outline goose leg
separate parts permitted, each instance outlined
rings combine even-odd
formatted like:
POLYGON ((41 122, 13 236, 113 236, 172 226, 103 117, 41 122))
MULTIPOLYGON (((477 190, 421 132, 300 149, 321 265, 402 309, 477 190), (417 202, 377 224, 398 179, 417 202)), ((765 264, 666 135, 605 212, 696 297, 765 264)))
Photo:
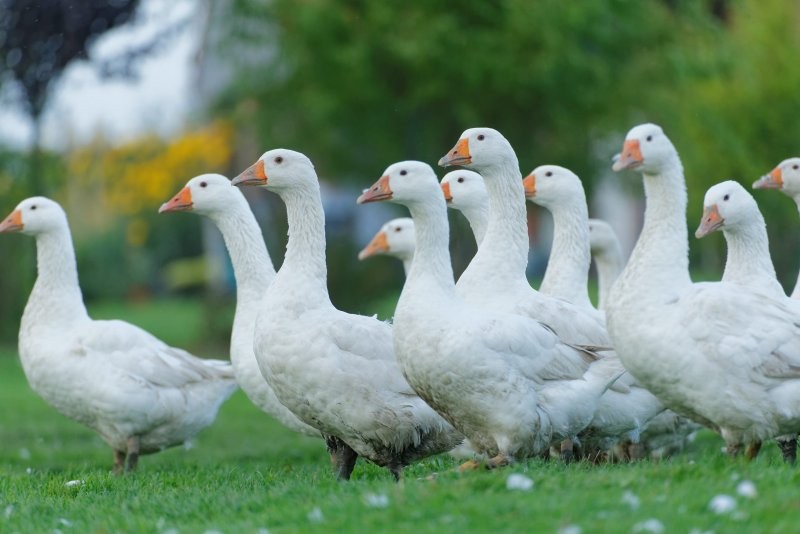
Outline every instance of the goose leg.
POLYGON ((490 458, 487 462, 487 469, 493 469, 505 466, 511 463, 511 459, 505 452, 501 452, 494 457, 490 458))
POLYGON ((762 444, 759 440, 748 445, 746 449, 746 456, 748 460, 752 460, 756 458, 761 448, 762 444))
POLYGON ((402 479, 402 466, 392 465, 388 467, 395 479, 395 481, 399 483, 402 479))
POLYGON ((560 443, 560 456, 562 460, 566 463, 573 461, 575 457, 574 450, 574 444, 572 440, 568 438, 564 440, 560 443))
POLYGON ((733 458, 737 457, 741 450, 741 443, 728 443, 726 446, 726 451, 729 456, 733 458))
POLYGON ((775 439, 780 449, 784 461, 792 465, 796 464, 797 452, 797 435, 792 436, 794 437, 789 438, 785 436, 777 438, 775 439))
POLYGON ((353 449, 342 442, 342 446, 339 450, 339 461, 336 467, 337 471, 337 478, 340 480, 349 480, 352 472, 355 466, 358 455, 353 449))
POLYGON ((138 436, 133 436, 128 439, 127 444, 128 448, 127 469, 128 473, 136 470, 138 464, 140 441, 138 436))
POLYGON ((480 462, 474 459, 465 462, 461 464, 458 468, 458 472, 463 472, 475 470, 480 467, 480 462))
POLYGON ((126 452, 121 450, 116 450, 115 448, 114 453, 114 462, 113 473, 117 475, 121 474, 124 469, 126 456, 126 452))

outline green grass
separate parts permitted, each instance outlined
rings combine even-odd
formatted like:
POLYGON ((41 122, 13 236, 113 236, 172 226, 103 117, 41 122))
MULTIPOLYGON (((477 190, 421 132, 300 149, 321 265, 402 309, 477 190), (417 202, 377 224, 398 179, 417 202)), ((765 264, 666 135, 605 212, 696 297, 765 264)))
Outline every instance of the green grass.
MULTIPOLYGON (((578 525, 586 532, 631 532, 636 524, 658 518, 668 532, 713 531, 718 532, 793 531, 800 517, 800 471, 780 463, 775 446, 769 444, 755 462, 732 461, 720 454, 721 440, 703 432, 684 454, 670 461, 596 466, 532 460, 495 472, 481 471, 459 474, 452 470, 459 462, 444 455, 407 468, 404 483, 395 484, 388 472, 359 461, 351 483, 335 482, 321 442, 290 433, 253 407, 240 392, 224 405, 215 424, 200 435, 192 449, 177 448, 142 458, 138 473, 120 478, 110 474, 111 452, 93 433, 57 414, 29 390, 12 347, 0 349, 0 532, 168 532, 255 532, 263 528, 276 532, 363 532, 367 531, 428 532, 556 532, 567 525, 578 525), (707 508, 712 497, 722 493, 734 496, 739 504, 733 513, 718 516, 707 508), (523 473, 535 482, 531 491, 508 491, 505 481, 510 473, 523 473), (754 482, 760 494, 753 500, 736 495, 736 484, 745 478, 754 482), (369 506, 371 496, 386 497, 386 507, 369 506), (638 507, 624 501, 626 492, 638 497, 638 507), (67 488, 70 480, 81 480, 85 483, 67 488)), ((177 324, 192 326, 188 303, 173 303, 161 320, 153 322, 152 331, 161 336, 177 324)), ((135 322, 140 314, 140 324, 152 318, 143 306, 126 315, 135 322)))

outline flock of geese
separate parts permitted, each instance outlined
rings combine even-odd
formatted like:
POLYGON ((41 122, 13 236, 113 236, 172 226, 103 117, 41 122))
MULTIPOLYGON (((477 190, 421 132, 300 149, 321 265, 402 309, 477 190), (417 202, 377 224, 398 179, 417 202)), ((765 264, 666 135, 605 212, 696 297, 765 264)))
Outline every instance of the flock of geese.
MULTIPOLYGON (((438 180, 430 165, 415 160, 392 164, 357 200, 359 204, 383 201, 406 205, 412 217, 389 221, 359 255, 360 259, 384 253, 402 259, 407 276, 392 323, 340 311, 330 302, 327 286, 325 223, 318 179, 311 160, 287 148, 270 150, 232 181, 214 173, 194 177, 159 212, 192 211, 210 218, 220 229, 231 257, 237 284, 237 302, 228 361, 199 359, 126 322, 91 320, 84 306, 66 214, 56 202, 42 197, 27 198, 0 225, 0 233, 19 232, 36 237, 38 275, 21 320, 18 355, 31 388, 61 413, 95 430, 114 451, 114 471, 135 470, 139 456, 182 443, 213 422, 219 407, 239 385, 254 404, 293 431, 324 439, 339 479, 349 479, 359 456, 386 468, 399 480, 405 465, 444 451, 468 459, 460 468, 499 467, 530 456, 598 459, 611 454, 632 459, 682 441, 701 424, 722 435, 731 456, 744 449, 753 458, 764 440, 777 439, 786 460, 794 462, 800 423, 800 301, 784 295, 771 262, 764 220, 752 196, 736 181, 721 182, 707 191, 697 238, 721 229, 729 247, 721 282, 692 283, 689 275, 686 185, 678 152, 659 126, 644 123, 630 130, 613 170, 637 170, 643 175, 646 200, 644 226, 627 264, 609 225, 590 218, 580 178, 561 166, 541 165, 523 179, 513 147, 497 130, 468 128, 438 165, 463 167, 438 180), (284 262, 276 273, 253 213, 238 187, 257 185, 276 193, 286 203, 289 235, 284 262), (538 292, 525 277, 529 247, 525 198, 551 211, 555 223, 553 252, 538 292), (456 282, 449 251, 448 206, 462 212, 473 230, 479 250, 456 282), (586 281, 594 254, 601 288, 598 309, 590 303, 586 281)), ((800 203, 800 157, 784 161, 753 187, 781 189, 800 203)), ((800 283, 791 297, 800 297, 800 283)))

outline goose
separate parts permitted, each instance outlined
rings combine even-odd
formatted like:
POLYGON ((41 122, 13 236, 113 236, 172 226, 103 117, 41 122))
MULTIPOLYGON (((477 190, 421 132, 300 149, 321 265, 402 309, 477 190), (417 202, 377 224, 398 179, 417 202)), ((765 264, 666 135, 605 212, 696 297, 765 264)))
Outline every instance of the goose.
POLYGON ((628 263, 612 289, 606 311, 610 336, 624 367, 668 407, 719 433, 724 438, 729 455, 737 455, 745 445, 749 457, 755 457, 762 441, 777 436, 796 433, 800 425, 800 326, 794 318, 796 312, 789 299, 779 300, 762 290, 728 282, 692 283, 688 271, 687 197, 682 165, 677 151, 659 126, 649 123, 636 126, 627 134, 621 156, 613 166, 614 170, 636 169, 643 174, 646 204, 643 228, 628 263))
MULTIPOLYGON (((757 288, 777 299, 787 299, 785 293, 777 278, 770 254, 766 226, 762 215, 753 197, 737 182, 729 180, 712 186, 706 193, 701 221, 695 235, 701 238, 715 231, 722 231, 726 241, 728 252, 722 280, 740 285, 757 288)), ((796 462, 797 436, 781 436, 776 439, 785 460, 791 463, 796 462)))
MULTIPOLYGON (((542 165, 537 167, 523 179, 523 187, 527 199, 551 212, 554 222, 554 234, 553 245, 544 278, 540 287, 541 292, 593 310, 588 294, 588 273, 591 259, 588 209, 584 190, 580 178, 567 168, 555 165, 542 165)), ((598 456, 601 451, 606 451, 623 437, 627 437, 634 445, 628 449, 636 456, 640 435, 650 420, 666 409, 653 395, 634 380, 629 374, 619 380, 601 399, 594 419, 580 438, 587 455, 598 456)), ((615 353, 606 353, 606 357, 616 357, 615 353)))
MULTIPOLYGON (((769 173, 763 176, 753 184, 753 188, 758 189, 777 189, 782 191, 793 199, 800 210, 800 158, 796 157, 784 160, 769 173)), ((800 299, 800 272, 795 286, 790 296, 795 299, 800 299)))
MULTIPOLYGON (((608 346, 609 341, 601 315, 596 311, 538 292, 532 288, 525 275, 529 246, 524 189, 516 155, 508 141, 496 130, 489 128, 472 128, 463 132, 455 147, 439 160, 439 164, 444 167, 458 165, 480 173, 484 177, 489 203, 489 219, 485 236, 479 246, 476 254, 457 282, 458 294, 467 301, 485 308, 528 316, 547 324, 566 342, 599 347, 608 346)), ((580 377, 586 369, 586 362, 582 359, 553 362, 572 378, 580 377)))
POLYGON ((448 247, 449 237, 445 199, 432 168, 423 162, 403 161, 389 166, 378 181, 357 199, 358 203, 389 201, 407 206, 415 222, 417 240, 415 258, 400 297, 394 319, 394 342, 397 358, 406 377, 414 390, 466 437, 473 449, 490 457, 487 467, 499 467, 518 459, 543 453, 554 443, 574 435, 590 422, 600 396, 622 371, 604 360, 596 360, 585 376, 574 380, 545 380, 541 374, 552 359, 562 359, 578 350, 561 342, 551 329, 527 317, 489 310, 464 301, 456 291, 448 247))
POLYGON ((261 300, 275 275, 275 270, 257 222, 243 194, 238 188, 232 187, 229 178, 218 174, 203 174, 190 179, 177 195, 161 206, 158 213, 189 211, 208 217, 220 230, 230 256, 236 281, 237 300, 231 336, 230 355, 237 382, 253 404, 291 430, 311 437, 322 437, 319 431, 301 421, 279 401, 269 384, 261 374, 253 349, 253 333, 256 315, 261 300))
POLYGON ((543 279, 539 288, 540 293, 563 299, 574 304, 588 308, 592 307, 588 292, 588 273, 591 262, 589 239, 588 210, 584 189, 578 176, 568 169, 555 165, 542 165, 533 170, 522 180, 526 198, 535 204, 545 208, 552 214, 554 223, 554 233, 551 253, 543 279))
POLYGON ((140 328, 119 320, 93 320, 87 313, 79 284, 75 255, 66 214, 58 203, 45 197, 32 197, 22 201, 0 225, 0 233, 18 232, 35 237, 37 246, 37 277, 22 316, 19 337, 19 353, 24 373, 32 389, 46 402, 62 414, 94 430, 113 449, 114 473, 136 470, 140 455, 154 453, 185 442, 214 421, 219 407, 237 388, 231 364, 225 361, 200 359, 183 350, 171 347, 140 328))
POLYGON ((402 261, 405 274, 408 275, 413 258, 415 247, 415 241, 413 219, 406 217, 391 220, 384 224, 371 240, 358 254, 358 259, 362 260, 379 255, 385 255, 395 257, 402 261))
POLYGON ((596 266, 598 287, 598 309, 604 311, 611 286, 623 269, 625 261, 619 239, 611 226, 605 221, 598 219, 589 219, 590 250, 596 266))
POLYGON ((440 182, 442 191, 448 207, 462 213, 467 220, 472 230, 477 244, 481 243, 486 232, 489 214, 488 197, 483 177, 476 172, 464 169, 460 169, 445 174, 440 182))
POLYGON ((399 481, 403 467, 427 456, 447 451, 464 441, 462 437, 412 390, 403 377, 394 355, 391 326, 375 318, 346 313, 337 309, 331 302, 327 287, 325 223, 318 179, 312 162, 301 152, 280 148, 265 152, 255 163, 232 181, 233 185, 258 185, 276 193, 286 205, 289 230, 289 237, 284 261, 260 304, 255 324, 254 349, 259 366, 280 401, 300 419, 325 435, 339 480, 349 479, 359 455, 385 468, 399 481))

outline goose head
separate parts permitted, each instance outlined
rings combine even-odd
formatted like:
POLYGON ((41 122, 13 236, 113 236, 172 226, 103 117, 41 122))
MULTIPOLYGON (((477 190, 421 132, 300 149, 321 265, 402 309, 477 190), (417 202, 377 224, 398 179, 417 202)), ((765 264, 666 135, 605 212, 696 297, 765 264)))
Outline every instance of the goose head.
POLYGON ((488 196, 484 180, 482 176, 474 171, 466 170, 458 170, 447 173, 442 179, 440 183, 444 197, 449 207, 462 211, 473 209, 488 209, 488 196))
POLYGON ((418 161, 403 161, 389 166, 375 184, 358 197, 357 203, 362 204, 370 202, 387 201, 404 205, 410 207, 415 205, 445 203, 437 178, 433 170, 428 164, 418 161))
POLYGON ((566 168, 554 165, 542 165, 533 170, 523 180, 526 198, 548 209, 552 209, 556 205, 562 203, 575 202, 575 197, 581 198, 585 197, 579 177, 566 168))
POLYGON ((62 207, 56 202, 45 197, 31 197, 20 202, 16 207, 0 224, 0 233, 12 233, 17 232, 34 236, 58 230, 67 226, 67 217, 62 207))
POLYGON ((612 166, 613 171, 630 170, 638 170, 646 174, 660 174, 666 165, 672 164, 677 153, 671 142, 660 127, 651 123, 647 123, 636 126, 629 131, 625 139, 622 151, 612 166))
POLYGON ((499 131, 487 127, 466 129, 461 135, 455 146, 438 161, 439 165, 443 167, 458 165, 481 172, 485 169, 502 166, 512 163, 517 166, 516 156, 510 144, 499 131))
POLYGON ((784 160, 779 164, 769 173, 763 176, 753 184, 753 188, 758 189, 777 189, 782 191, 789 196, 793 198, 800 198, 800 158, 795 157, 784 160))
POLYGON ((190 179, 182 189, 172 198, 160 206, 159 213, 183 211, 194 211, 203 215, 224 212, 229 209, 231 204, 244 201, 243 196, 239 190, 231 186, 230 180, 224 176, 217 174, 203 174, 190 179))
POLYGON ((277 192, 288 190, 304 185, 316 183, 317 179, 313 164, 309 158, 300 152, 281 148, 267 151, 252 165, 231 181, 231 185, 240 186, 244 185, 255 186, 261 186, 277 192))
POLYGON ((606 251, 611 250, 619 246, 616 234, 611 226, 605 221, 597 219, 589 219, 589 226, 590 248, 593 255, 606 251))
POLYGON ((365 247, 358 253, 358 259, 363 260, 378 255, 386 255, 401 258, 409 257, 413 255, 415 247, 415 237, 413 219, 406 217, 391 220, 384 224, 379 231, 365 247))
POLYGON ((748 224, 752 224, 753 219, 759 219, 759 212, 756 202, 746 189, 735 181, 729 180, 712 186, 706 193, 704 200, 704 206, 700 224, 695 234, 697 238, 701 238, 716 230, 734 230, 748 224))

